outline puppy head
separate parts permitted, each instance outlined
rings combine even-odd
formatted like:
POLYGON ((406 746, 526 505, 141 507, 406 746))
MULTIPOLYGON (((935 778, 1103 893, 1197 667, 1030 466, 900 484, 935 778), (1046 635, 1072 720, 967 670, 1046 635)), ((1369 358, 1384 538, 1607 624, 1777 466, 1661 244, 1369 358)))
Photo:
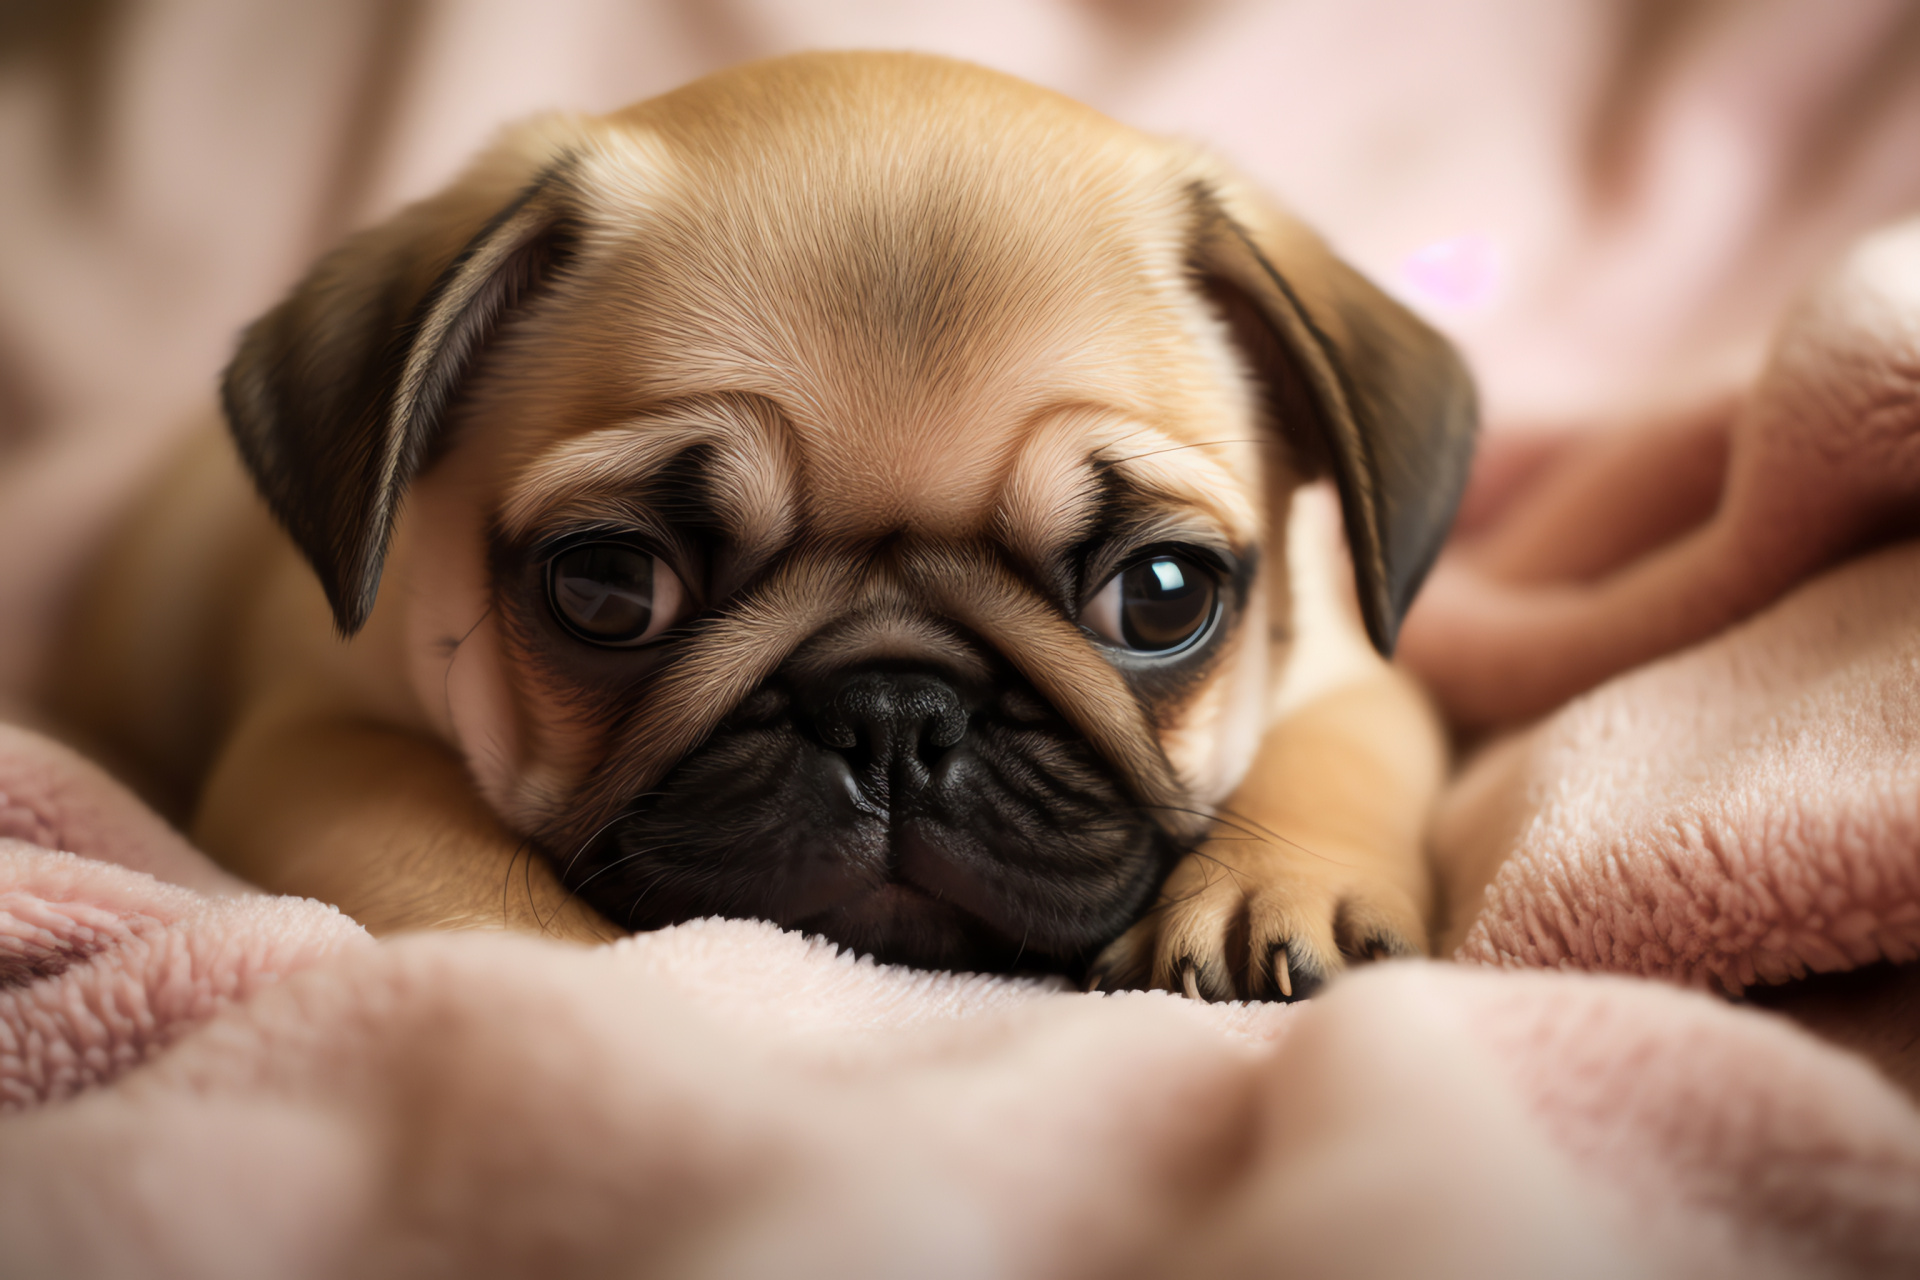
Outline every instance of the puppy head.
POLYGON ((710 914, 764 916, 895 960, 944 965, 1073 965, 1131 922, 1250 762, 1286 643, 1285 512, 1292 486, 1325 471, 1341 489, 1363 615, 1383 652, 1451 517, 1471 448, 1471 388, 1447 345, 1207 160, 1008 78, 933 58, 859 55, 802 57, 730 71, 605 119, 553 118, 511 133, 452 189, 342 247, 247 335, 225 381, 228 419, 262 492, 311 562, 347 636, 377 609, 405 612, 421 706, 465 755, 481 793, 611 920, 639 928, 710 914), (390 561, 405 590, 377 591, 390 561))

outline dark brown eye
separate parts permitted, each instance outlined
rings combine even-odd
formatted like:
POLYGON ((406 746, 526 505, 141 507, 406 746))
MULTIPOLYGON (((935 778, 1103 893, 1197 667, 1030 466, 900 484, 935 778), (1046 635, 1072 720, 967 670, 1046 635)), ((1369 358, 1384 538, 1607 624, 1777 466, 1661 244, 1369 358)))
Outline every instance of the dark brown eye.
POLYGON ((680 580, 659 556, 625 543, 599 542, 571 547, 549 561, 548 586, 550 602, 556 618, 577 637, 597 645, 622 646, 643 643, 680 621, 686 597, 680 580))
POLYGON ((1083 612, 1082 623, 1111 643, 1137 653, 1164 654, 1184 647, 1203 631, 1214 615, 1219 583, 1213 571, 1194 560, 1177 554, 1158 554, 1142 560, 1115 575, 1090 599, 1083 612))

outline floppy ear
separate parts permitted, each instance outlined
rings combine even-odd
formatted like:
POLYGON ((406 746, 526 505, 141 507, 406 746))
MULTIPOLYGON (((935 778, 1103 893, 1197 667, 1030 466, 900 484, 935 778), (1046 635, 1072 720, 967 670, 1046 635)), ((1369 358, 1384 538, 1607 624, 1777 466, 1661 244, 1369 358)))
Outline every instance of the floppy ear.
POLYGON ((1196 186, 1192 265, 1207 292, 1220 305, 1268 394, 1270 412, 1310 471, 1328 470, 1339 489, 1363 618, 1376 649, 1390 657, 1402 619, 1448 532, 1468 476, 1478 415, 1471 376, 1449 342, 1338 259, 1311 232, 1275 219, 1258 239, 1230 216, 1210 190, 1196 186))
POLYGON ((470 181, 350 240, 321 260, 287 299, 248 328, 224 376, 222 394, 226 418, 240 453, 267 503, 315 569, 343 635, 356 633, 372 610, 399 503, 439 437, 444 411, 478 350, 504 314, 568 253, 562 161, 514 193, 496 174, 477 170, 470 181))

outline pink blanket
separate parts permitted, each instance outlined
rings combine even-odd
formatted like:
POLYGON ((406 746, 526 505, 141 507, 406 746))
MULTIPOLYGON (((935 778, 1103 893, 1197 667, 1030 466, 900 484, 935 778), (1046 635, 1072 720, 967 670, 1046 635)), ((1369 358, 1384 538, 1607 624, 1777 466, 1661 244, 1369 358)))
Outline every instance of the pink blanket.
MULTIPOLYGON (((1910 238, 1877 241, 1803 307, 1753 392, 1702 412, 1578 436, 1509 434, 1746 379, 1784 296, 1838 244, 1920 200, 1913 6, 1386 0, 1220 4, 1010 0, 853 6, 816 0, 553 0, 537 6, 188 2, 40 6, 0 74, 0 716, 24 711, 68 581, 99 526, 209 388, 236 329, 339 233, 435 186, 499 121, 554 104, 607 109, 729 62, 805 46, 914 46, 985 59, 1146 125, 1219 145, 1447 326, 1472 357, 1494 419, 1465 527, 1406 630, 1405 652, 1461 724, 1497 734, 1468 764, 1437 819, 1457 963, 1391 963, 1343 980, 1307 1006, 1254 1009, 881 969, 757 925, 703 922, 589 953, 519 938, 442 935, 378 943, 325 906, 246 894, 96 769, 40 737, 0 729, 0 1276, 585 1275, 589 1274, 1822 1276, 1920 1274, 1920 1113, 1868 1063, 1720 990, 1914 955, 1920 850, 1920 549, 1910 542, 1920 501, 1920 255, 1910 238)), ((1866 1045, 1920 1089, 1915 1008, 1866 1045)))
MULTIPOLYGON (((6 1274, 239 1276, 609 1274, 1112 1275, 1116 1274, 1899 1275, 1920 1266, 1920 1114, 1867 1066, 1770 1016, 1652 983, 1564 973, 1502 974, 1429 963, 1381 965, 1305 1007, 1198 1006, 1167 995, 1084 996, 1025 982, 886 970, 759 924, 703 921, 593 952, 509 936, 421 936, 378 945, 328 908, 266 897, 211 898, 114 865, 11 842, 0 851, 0 1098, 0 1229, 6 1274)), ((42 741, 11 735, 3 773, 79 767, 42 741)), ((118 795, 95 776, 77 779, 71 803, 120 804, 118 795)), ((125 854, 156 832, 100 831, 125 854)))
POLYGON ((516 936, 423 936, 376 943, 331 908, 244 893, 87 763, 23 731, 1 735, 0 963, 0 1271, 25 1275, 1151 1275, 1888 1276, 1920 1273, 1920 1111, 1875 1068, 1772 1015, 1711 993, 1920 953, 1920 542, 1885 544, 1920 497, 1920 233, 1873 240, 1795 313, 1766 376, 1725 423, 1725 501, 1648 514, 1673 432, 1603 441, 1611 462, 1536 473, 1451 554, 1410 653, 1463 718, 1497 721, 1525 699, 1484 679, 1485 645, 1531 666, 1514 687, 1550 701, 1625 670, 1528 731, 1493 742, 1456 783, 1438 819, 1461 962, 1383 963, 1303 1006, 1204 1006, 1162 994, 1082 995, 1037 982, 885 969, 758 923, 703 921, 591 951, 516 936), (1516 528, 1562 563, 1514 566, 1516 528))

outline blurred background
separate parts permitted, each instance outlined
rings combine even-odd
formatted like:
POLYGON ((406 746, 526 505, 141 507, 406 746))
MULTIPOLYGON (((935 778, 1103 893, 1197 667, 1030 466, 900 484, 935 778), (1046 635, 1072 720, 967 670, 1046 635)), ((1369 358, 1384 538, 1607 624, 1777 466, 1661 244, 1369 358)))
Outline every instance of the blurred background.
POLYGON ((538 0, 0 0, 0 717, 17 710, 75 567, 140 475, 211 407, 214 383, 242 325, 265 308, 336 238, 436 188, 504 121, 549 107, 607 110, 731 63, 813 47, 911 48, 965 57, 1044 83, 1144 129, 1187 135, 1226 155, 1321 229, 1338 248, 1459 340, 1479 374, 1492 430, 1576 429, 1683 406, 1739 384, 1760 362, 1770 327, 1795 288, 1862 230, 1920 208, 1920 3, 1908 0, 538 0))

